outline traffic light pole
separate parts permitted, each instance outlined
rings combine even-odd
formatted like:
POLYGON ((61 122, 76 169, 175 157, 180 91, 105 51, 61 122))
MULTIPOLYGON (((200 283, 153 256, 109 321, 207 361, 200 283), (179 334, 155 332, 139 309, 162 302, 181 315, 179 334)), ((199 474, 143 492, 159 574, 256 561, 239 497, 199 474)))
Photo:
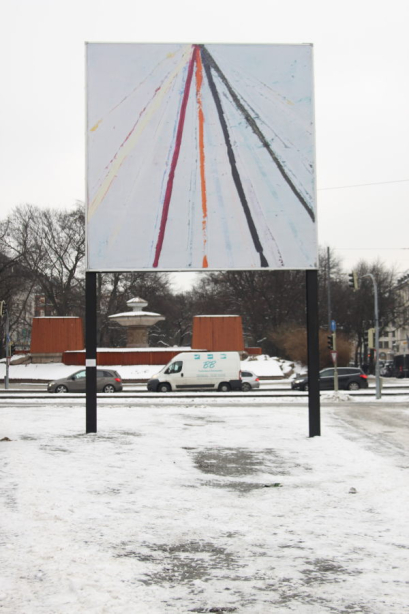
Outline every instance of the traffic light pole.
POLYGON ((336 395, 338 394, 339 390, 338 369, 337 362, 337 357, 336 338, 336 334, 335 331, 333 336, 334 342, 334 349, 335 353, 334 368, 334 391, 336 395))
POLYGON ((331 321, 330 327, 332 331, 331 335, 328 335, 327 340, 328 338, 328 347, 331 352, 334 368, 334 390, 337 394, 339 390, 338 377, 337 356, 336 333, 336 321, 331 321))
POLYGON ((375 328, 375 365, 376 387, 376 398, 379 399, 381 398, 380 371, 379 358, 379 320, 378 297, 378 293, 377 284, 375 278, 372 274, 368 273, 362 277, 369 277, 372 279, 374 290, 374 306, 375 328))

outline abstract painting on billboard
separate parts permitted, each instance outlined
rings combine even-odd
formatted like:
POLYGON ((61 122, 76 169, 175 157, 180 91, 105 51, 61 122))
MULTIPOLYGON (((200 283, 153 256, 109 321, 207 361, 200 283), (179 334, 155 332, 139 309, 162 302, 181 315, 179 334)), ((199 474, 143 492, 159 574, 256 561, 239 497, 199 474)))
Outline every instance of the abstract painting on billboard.
POLYGON ((317 237, 315 203, 315 158, 312 59, 312 45, 87 44, 87 270, 149 270, 310 269, 317 267, 317 237))

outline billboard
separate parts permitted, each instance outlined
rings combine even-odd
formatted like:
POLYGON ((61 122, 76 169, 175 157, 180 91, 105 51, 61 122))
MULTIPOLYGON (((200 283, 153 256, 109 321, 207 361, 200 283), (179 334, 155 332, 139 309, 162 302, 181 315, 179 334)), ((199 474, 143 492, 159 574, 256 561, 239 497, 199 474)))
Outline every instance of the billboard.
POLYGON ((317 251, 312 45, 166 44, 88 43, 87 48, 87 270, 94 271, 160 270, 166 271, 272 269, 313 269, 317 267, 317 251))

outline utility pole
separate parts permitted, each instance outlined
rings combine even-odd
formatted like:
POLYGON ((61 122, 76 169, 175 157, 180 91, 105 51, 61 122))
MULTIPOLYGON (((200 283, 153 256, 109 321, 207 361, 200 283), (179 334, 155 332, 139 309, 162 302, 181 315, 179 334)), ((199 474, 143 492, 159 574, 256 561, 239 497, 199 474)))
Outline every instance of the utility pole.
POLYGON ((374 306, 375 328, 375 366, 376 388, 376 398, 381 399, 380 373, 379 356, 379 320, 378 297, 378 290, 376 281, 374 276, 370 273, 362 276, 364 277, 369 277, 372 279, 374 290, 374 306))
POLYGON ((332 320, 331 313, 331 278, 330 255, 330 249, 331 248, 327 247, 327 284, 328 306, 328 332, 332 332, 332 336, 327 338, 330 340, 331 338, 331 344, 329 343, 328 347, 332 350, 331 353, 334 366, 334 390, 337 395, 339 389, 338 378, 337 356, 336 343, 336 322, 332 320))
POLYGON ((330 254, 330 249, 331 248, 327 247, 327 285, 328 307, 328 333, 331 329, 331 283, 330 254))
MULTIPOLYGON (((375 329, 375 365, 376 387, 376 398, 381 399, 380 365, 379 364, 379 320, 378 297, 378 290, 375 278, 371 272, 362 276, 363 277, 369 277, 372 279, 374 290, 374 307, 375 329)), ((348 275, 349 279, 349 284, 355 291, 359 289, 358 277, 356 272, 354 271, 348 275)))

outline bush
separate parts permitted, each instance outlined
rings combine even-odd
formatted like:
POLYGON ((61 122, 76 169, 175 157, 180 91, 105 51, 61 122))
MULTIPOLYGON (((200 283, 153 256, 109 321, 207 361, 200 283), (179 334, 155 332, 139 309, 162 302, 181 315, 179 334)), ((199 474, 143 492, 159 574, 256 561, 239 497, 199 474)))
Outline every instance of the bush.
MULTIPOLYGON (((294 361, 299 362, 304 365, 308 365, 307 342, 307 336, 306 329, 301 327, 282 329, 271 335, 271 339, 279 349, 284 358, 294 361)), ((353 347, 347 336, 342 333, 337 333, 336 339, 337 351, 337 362, 338 366, 348 366, 351 358, 353 347)), ((328 345, 328 332, 319 330, 319 363, 320 369, 333 365, 331 354, 328 345)))

